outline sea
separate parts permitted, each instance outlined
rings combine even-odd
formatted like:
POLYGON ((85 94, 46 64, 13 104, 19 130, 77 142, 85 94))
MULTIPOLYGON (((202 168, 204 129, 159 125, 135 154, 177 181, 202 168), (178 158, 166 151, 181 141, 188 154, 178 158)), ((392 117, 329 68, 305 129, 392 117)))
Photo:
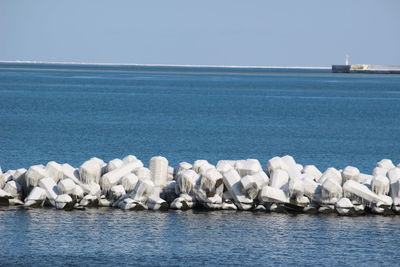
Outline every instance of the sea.
MULTIPOLYGON (((377 162, 384 158, 392 159, 395 164, 400 164, 400 75, 382 74, 347 74, 331 73, 329 69, 210 67, 32 63, 1 62, 0 67, 0 165, 4 171, 55 161, 79 167, 85 160, 95 156, 107 161, 131 154, 137 156, 147 166, 150 157, 160 155, 167 158, 171 167, 182 161, 192 162, 203 158, 215 165, 218 160, 257 158, 265 168, 267 160, 275 156, 292 155, 300 165, 314 164, 322 171, 329 167, 341 169, 349 165, 358 167, 362 173, 370 174, 377 162)), ((380 216, 340 217, 336 215, 298 215, 242 211, 124 211, 107 208, 76 210, 69 212, 50 209, 22 209, 18 207, 0 207, 0 266, 87 266, 91 265, 152 266, 271 266, 302 265, 341 266, 397 266, 400 261, 400 216, 380 216)))

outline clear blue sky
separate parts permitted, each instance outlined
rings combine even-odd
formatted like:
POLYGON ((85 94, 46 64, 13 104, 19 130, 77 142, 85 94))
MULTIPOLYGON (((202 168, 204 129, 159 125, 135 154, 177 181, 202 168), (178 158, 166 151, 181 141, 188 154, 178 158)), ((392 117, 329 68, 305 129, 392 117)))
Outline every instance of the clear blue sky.
POLYGON ((185 0, 179 1, 111 1, 88 0, 84 1, 60 0, 32 1, 0 0, 0 60, 24 60, 154 64, 193 64, 238 65, 299 66, 326 66, 344 62, 344 55, 349 53, 351 63, 400 65, 400 1, 341 0, 329 1, 316 0, 304 1, 260 1, 210 0, 194 1, 185 0))

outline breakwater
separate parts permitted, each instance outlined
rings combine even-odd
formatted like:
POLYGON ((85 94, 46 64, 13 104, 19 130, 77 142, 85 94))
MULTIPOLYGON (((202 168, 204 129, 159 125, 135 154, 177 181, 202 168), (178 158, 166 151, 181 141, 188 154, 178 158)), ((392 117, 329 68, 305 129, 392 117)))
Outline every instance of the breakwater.
POLYGON ((393 66, 373 65, 360 64, 356 65, 332 65, 332 72, 335 73, 361 73, 380 74, 400 74, 400 66, 393 66))
POLYGON ((143 162, 131 154, 122 159, 115 158, 107 163, 98 158, 92 158, 86 161, 78 168, 52 161, 44 165, 36 165, 25 168, 0 172, 0 206, 19 205, 25 208, 38 208, 46 206, 62 210, 82 209, 100 207, 112 207, 124 210, 165 210, 172 209, 247 210, 278 212, 313 213, 337 213, 341 215, 358 215, 367 213, 386 214, 400 213, 400 164, 396 167, 390 159, 383 159, 377 163, 371 174, 361 173, 356 167, 348 166, 341 171, 331 167, 322 172, 315 166, 298 164, 292 156, 273 157, 263 166, 257 159, 233 160, 221 160, 214 166, 206 160, 197 160, 192 163, 182 162, 174 168, 169 166, 167 158, 159 156, 151 158, 148 168, 144 166, 143 162))

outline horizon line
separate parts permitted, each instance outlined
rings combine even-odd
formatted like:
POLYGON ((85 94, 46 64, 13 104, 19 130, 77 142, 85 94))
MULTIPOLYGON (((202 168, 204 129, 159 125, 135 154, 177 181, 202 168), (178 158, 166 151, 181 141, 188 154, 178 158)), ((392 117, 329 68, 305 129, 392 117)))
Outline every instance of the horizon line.
POLYGON ((187 64, 149 64, 127 63, 106 63, 84 62, 74 62, 40 61, 18 60, 13 61, 0 60, 0 63, 19 63, 42 64, 53 64, 76 65, 95 65, 118 66, 141 66, 164 67, 179 67, 212 68, 249 68, 282 69, 331 69, 331 67, 323 67, 319 66, 315 67, 299 66, 266 66, 244 65, 209 65, 187 64))

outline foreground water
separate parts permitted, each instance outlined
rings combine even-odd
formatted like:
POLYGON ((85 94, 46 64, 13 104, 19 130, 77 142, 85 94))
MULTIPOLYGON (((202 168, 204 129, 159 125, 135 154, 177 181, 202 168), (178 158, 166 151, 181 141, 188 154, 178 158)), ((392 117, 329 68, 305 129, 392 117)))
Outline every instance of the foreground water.
MULTIPOLYGON (((25 167, 54 160, 77 166, 94 155, 107 160, 133 153, 146 163, 151 156, 160 154, 167 157, 172 165, 184 160, 207 159, 214 164, 219 159, 257 158, 264 164, 272 156, 290 154, 301 164, 315 164, 322 170, 331 166, 338 168, 353 165, 368 173, 381 158, 391 158, 395 163, 400 163, 400 75, 364 75, 332 74, 327 71, 302 71, 251 69, 85 66, 10 64, 1 63, 0 68, 0 164, 4 170, 25 167)), ((124 212, 109 209, 63 212, 52 210, 19 210, 3 207, 0 211, 0 243, 5 244, 0 251, 0 265, 52 265, 57 264, 84 265, 100 263, 142 265, 227 265, 307 264, 336 265, 377 264, 396 265, 400 257, 398 250, 399 217, 368 216, 353 218, 301 215, 293 217, 288 215, 244 212, 124 212)))
POLYGON ((94 209, 83 211, 64 212, 51 209, 45 210, 26 210, 17 212, 8 209, 0 211, 0 240, 3 246, 0 252, 2 265, 56 265, 60 264, 78 266, 90 264, 102 264, 148 266, 191 266, 214 265, 222 266, 267 265, 371 265, 397 265, 400 259, 399 249, 400 222, 399 217, 389 217, 375 216, 348 218, 333 216, 322 216, 275 214, 227 211, 201 212, 190 211, 148 212, 127 212, 111 209, 94 209))

